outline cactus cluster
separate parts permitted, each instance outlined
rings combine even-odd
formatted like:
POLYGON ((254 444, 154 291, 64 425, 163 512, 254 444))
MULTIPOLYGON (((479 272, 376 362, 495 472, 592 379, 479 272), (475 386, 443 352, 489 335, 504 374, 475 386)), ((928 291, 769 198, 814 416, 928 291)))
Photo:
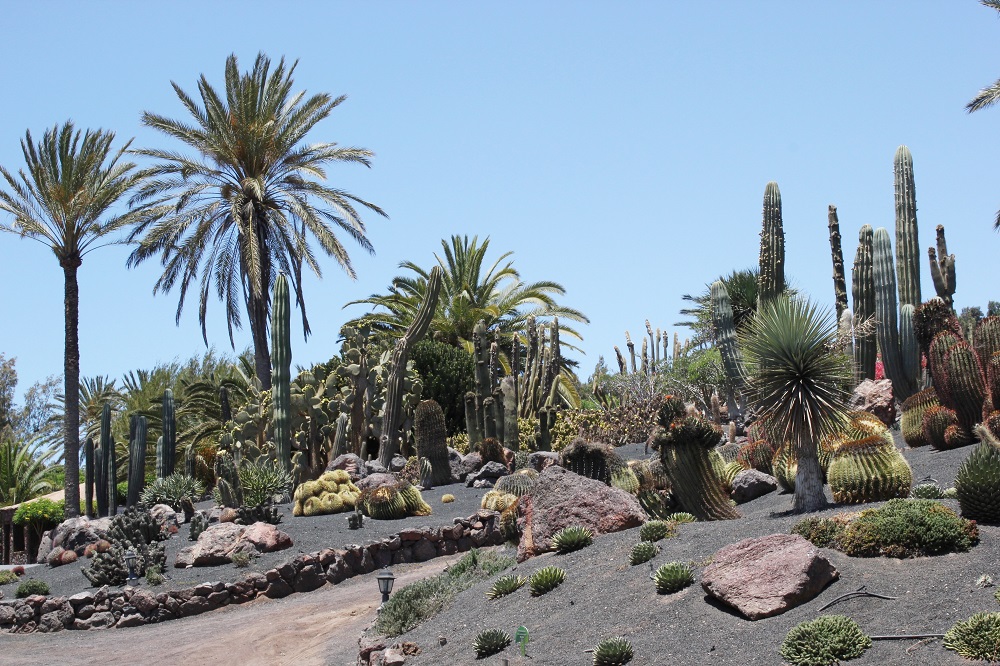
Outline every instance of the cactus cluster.
POLYGON ((343 470, 335 470, 322 474, 316 481, 307 481, 296 488, 293 498, 293 516, 309 516, 330 514, 353 510, 360 502, 361 492, 352 482, 348 473, 343 470))
POLYGON ((192 518, 189 528, 189 540, 193 541, 197 541, 201 533, 207 529, 210 523, 208 516, 204 512, 198 511, 192 518))
POLYGON ((418 489, 407 481, 401 481, 395 484, 384 485, 363 491, 357 501, 363 512, 370 517, 379 520, 391 520, 403 518, 409 516, 426 516, 432 514, 432 509, 423 499, 418 489))
POLYGON ((148 567, 157 566, 162 570, 166 560, 164 540, 168 537, 151 516, 149 511, 140 507, 129 507, 122 513, 113 517, 108 532, 108 540, 111 546, 104 552, 98 552, 93 558, 90 566, 81 570, 84 575, 96 588, 105 585, 123 585, 127 580, 129 572, 124 558, 127 551, 131 550, 137 555, 134 566, 136 575, 140 577, 144 576, 148 567))
POLYGON ((518 501, 518 496, 512 493, 506 493, 502 491, 494 489, 485 493, 481 501, 481 508, 492 511, 504 512, 518 501))

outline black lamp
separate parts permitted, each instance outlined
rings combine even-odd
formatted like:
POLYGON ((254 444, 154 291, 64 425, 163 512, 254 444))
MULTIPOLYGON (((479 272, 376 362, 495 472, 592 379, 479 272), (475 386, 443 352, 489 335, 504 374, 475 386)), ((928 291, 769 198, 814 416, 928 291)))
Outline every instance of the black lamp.
POLYGON ((385 604, 388 600, 394 584, 395 577, 389 568, 383 568, 376 577, 380 593, 382 594, 382 604, 385 604))
POLYGON ((135 564, 137 557, 136 552, 130 548, 124 554, 124 560, 128 569, 128 580, 129 584, 138 579, 135 569, 135 564))

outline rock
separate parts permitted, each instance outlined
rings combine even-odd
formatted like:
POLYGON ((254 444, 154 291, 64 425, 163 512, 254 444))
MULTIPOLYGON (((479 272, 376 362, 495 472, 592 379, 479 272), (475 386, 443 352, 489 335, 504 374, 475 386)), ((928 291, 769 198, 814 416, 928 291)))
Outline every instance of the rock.
POLYGON ((68 519, 59 524, 56 528, 45 533, 41 541, 36 562, 46 564, 51 550, 58 547, 67 550, 72 550, 79 556, 83 556, 88 546, 106 538, 110 523, 110 518, 92 519, 82 516, 68 519))
POLYGON ((37 630, 42 633, 62 631, 65 627, 59 613, 57 612, 50 612, 42 615, 39 620, 37 627, 37 630))
POLYGON ((558 453, 549 451, 538 451, 530 454, 528 458, 528 465, 540 473, 550 466, 559 464, 560 458, 558 453))
POLYGON ((329 463, 326 468, 326 472, 341 469, 347 471, 351 477, 352 481, 356 482, 360 479, 365 477, 368 473, 363 461, 358 455, 351 453, 347 453, 339 456, 329 463))
POLYGON ((550 550, 551 538, 564 527, 578 525, 589 529, 596 535, 615 532, 639 526, 646 520, 646 514, 634 496, 624 491, 573 473, 559 466, 550 466, 542 472, 532 492, 522 496, 518 505, 518 524, 522 531, 517 560, 521 561, 550 550))
POLYGON ((744 470, 734 477, 732 490, 729 496, 739 505, 767 494, 776 490, 778 485, 776 479, 772 476, 757 470, 744 470))
POLYGON ((103 628, 111 626, 115 621, 113 614, 108 611, 95 613, 86 619, 76 619, 73 625, 75 629, 82 629, 103 628))
POLYGON ((820 552, 815 546, 801 536, 786 534, 775 534, 767 536, 747 539, 724 547, 715 553, 709 566, 703 571, 701 584, 705 592, 752 620, 778 615, 813 598, 831 582, 839 577, 838 571, 820 552))
POLYGON ((367 490, 376 488, 380 486, 394 484, 399 481, 394 475, 382 472, 377 472, 369 475, 355 483, 360 490, 367 490))
POLYGON ((274 525, 264 522, 257 522, 247 527, 239 540, 251 543, 258 552, 272 552, 288 548, 293 545, 291 537, 286 533, 279 530, 274 525))
POLYGON ((490 483, 488 487, 492 487, 499 478, 506 475, 510 472, 507 467, 501 463, 495 461, 491 461, 484 464, 477 472, 469 474, 466 478, 466 485, 469 487, 487 487, 482 485, 475 485, 477 481, 488 480, 490 483))
POLYGON ((382 654, 382 658, 381 663, 385 666, 403 666, 405 663, 405 657, 401 650, 395 647, 386 649, 382 654))
POLYGON ((464 482, 467 475, 473 470, 464 466, 462 454, 454 448, 448 447, 449 466, 453 483, 457 483, 464 482))
POLYGON ((465 455, 462 459, 462 467, 465 471, 466 476, 478 470, 482 467, 483 463, 482 456, 477 450, 465 455))
POLYGON ((148 615, 160 606, 152 593, 146 590, 136 590, 133 594, 129 601, 131 605, 135 607, 138 611, 144 615, 148 615))
POLYGON ((248 526, 227 522, 221 522, 210 526, 203 531, 194 545, 183 548, 178 552, 174 565, 176 569, 191 566, 213 566, 231 562, 233 553, 271 552, 291 547, 293 542, 288 534, 280 531, 273 525, 263 522, 258 522, 248 526))
POLYGON ((888 426, 892 425, 896 418, 895 400, 892 393, 891 380, 887 379, 879 380, 866 379, 860 383, 851 396, 849 403, 853 409, 865 411, 873 414, 888 426))
POLYGON ((486 488, 491 488, 495 487, 496 482, 492 479, 475 479, 470 481, 471 487, 479 489, 486 488))
POLYGON ((171 528, 179 529, 180 521, 177 513, 171 506, 164 504, 156 504, 150 510, 153 519, 165 530, 169 532, 171 528))
POLYGON ((376 460, 369 460, 364 463, 364 465, 368 473, 369 474, 386 473, 390 472, 376 460))
POLYGON ((391 472, 399 472, 405 467, 407 460, 406 458, 402 456, 397 454, 392 459, 390 463, 390 468, 389 468, 391 472))

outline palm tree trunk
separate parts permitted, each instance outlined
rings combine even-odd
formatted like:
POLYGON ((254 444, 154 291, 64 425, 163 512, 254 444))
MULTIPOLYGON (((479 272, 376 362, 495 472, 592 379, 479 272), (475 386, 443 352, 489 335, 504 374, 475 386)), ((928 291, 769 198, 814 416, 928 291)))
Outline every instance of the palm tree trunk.
POLYGON ((798 513, 807 513, 817 511, 827 506, 827 502, 824 492, 822 470, 819 462, 817 447, 812 437, 799 435, 797 450, 797 468, 793 506, 793 512, 798 513))
POLYGON ((79 298, 77 276, 77 270, 80 264, 79 257, 61 261, 64 271, 64 306, 65 328, 64 363, 64 389, 65 403, 64 424, 65 518, 78 517, 80 500, 79 493, 79 392, 80 358, 78 329, 79 321, 79 298))
POLYGON ((271 361, 268 332, 268 325, 270 305, 268 294, 270 287, 268 281, 264 278, 263 297, 257 297, 251 292, 248 297, 247 305, 251 331, 254 345, 256 375, 264 390, 270 390, 272 386, 271 368, 271 361))

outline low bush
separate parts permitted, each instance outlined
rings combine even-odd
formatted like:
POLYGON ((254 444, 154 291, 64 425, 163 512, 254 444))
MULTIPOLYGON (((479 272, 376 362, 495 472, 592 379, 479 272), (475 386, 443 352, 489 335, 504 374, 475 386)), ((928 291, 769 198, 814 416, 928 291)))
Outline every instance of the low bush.
POLYGON ((791 533, 801 536, 818 547, 831 548, 837 548, 841 537, 844 533, 848 521, 836 517, 832 518, 823 518, 809 517, 800 521, 793 526, 791 533))
POLYGON ((50 590, 48 585, 43 581, 35 579, 30 579, 21 583, 14 594, 18 598, 24 598, 35 595, 48 595, 50 590))
POLYGON ((375 630, 380 634, 392 637, 400 635, 414 628, 421 622, 433 616, 446 607, 457 594, 478 582, 492 577, 516 563, 514 558, 491 551, 481 551, 474 549, 441 574, 410 584, 396 593, 383 605, 375 625, 375 630))
POLYGON ((12 571, 10 570, 0 570, 0 585, 9 584, 15 582, 19 579, 17 575, 12 571))
POLYGON ((827 615, 798 625, 789 631, 780 648, 780 654, 787 662, 796 666, 828 666, 861 656, 871 645, 871 639, 863 633, 856 621, 841 615, 827 615))
POLYGON ((974 522, 960 517, 953 511, 937 501, 921 499, 894 499, 879 508, 864 510, 857 518, 850 522, 840 540, 841 549, 848 555, 860 557, 881 556, 899 558, 944 554, 954 552, 966 552, 979 541, 978 530, 974 522))
POLYGON ((64 503, 41 498, 20 504, 14 513, 12 521, 15 525, 24 526, 31 530, 36 535, 36 542, 40 540, 43 532, 56 526, 64 520, 64 503))
POLYGON ((1000 661, 1000 613, 977 613, 968 619, 958 622, 945 634, 943 642, 944 647, 957 653, 963 657, 993 662, 1000 661))

